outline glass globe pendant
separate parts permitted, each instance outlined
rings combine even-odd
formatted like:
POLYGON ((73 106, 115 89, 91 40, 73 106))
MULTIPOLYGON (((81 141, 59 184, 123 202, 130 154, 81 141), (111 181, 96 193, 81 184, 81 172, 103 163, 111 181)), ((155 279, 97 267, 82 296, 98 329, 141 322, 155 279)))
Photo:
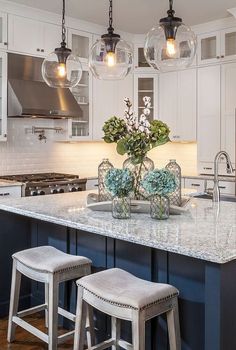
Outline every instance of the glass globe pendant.
POLYGON ((55 49, 49 56, 44 59, 42 66, 42 75, 44 80, 50 87, 57 88, 71 88, 76 86, 79 82, 82 76, 82 67, 79 59, 77 56, 73 55, 70 49, 66 47, 66 42, 65 13, 65 0, 63 0, 62 25, 62 38, 61 47, 55 49))
POLYGON ((89 62, 89 66, 95 78, 103 80, 115 80, 124 79, 130 72, 132 68, 133 62, 133 51, 131 45, 124 40, 120 39, 120 35, 114 33, 112 11, 113 13, 112 4, 112 0, 109 0, 110 5, 109 10, 109 25, 108 32, 95 42, 91 49, 90 53, 89 62))
POLYGON ((161 19, 158 26, 151 29, 146 38, 144 48, 144 54, 149 65, 156 69, 164 72, 173 70, 186 68, 190 66, 195 56, 196 52, 197 42, 195 34, 190 27, 184 25, 181 18, 175 17, 175 12, 173 9, 173 0, 169 0, 170 9, 167 12, 168 16, 161 19))

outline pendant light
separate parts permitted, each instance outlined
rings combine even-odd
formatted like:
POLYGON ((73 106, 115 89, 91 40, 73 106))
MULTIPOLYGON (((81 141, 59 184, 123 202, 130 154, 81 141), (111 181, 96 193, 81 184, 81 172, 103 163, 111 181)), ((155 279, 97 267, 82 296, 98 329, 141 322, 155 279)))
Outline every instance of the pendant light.
POLYGON ((114 33, 113 22, 113 5, 112 0, 109 0, 109 23, 108 32, 95 42, 91 49, 90 53, 89 62, 89 66, 95 78, 103 80, 115 80, 124 79, 128 75, 132 68, 133 62, 133 51, 131 45, 124 40, 120 39, 120 35, 114 33))
POLYGON ((190 66, 195 56, 197 44, 195 33, 188 26, 184 25, 181 18, 175 17, 175 12, 173 9, 173 0, 169 0, 169 9, 167 12, 167 17, 160 19, 159 25, 151 29, 146 38, 144 48, 144 54, 146 59, 150 66, 154 67, 154 68, 164 72, 178 69, 182 69, 190 66))
POLYGON ((82 74, 82 67, 79 59, 77 56, 73 55, 71 49, 66 47, 66 38, 65 15, 65 0, 63 0, 62 21, 62 39, 61 46, 55 49, 49 56, 44 59, 42 66, 42 74, 43 78, 47 84, 51 87, 58 88, 68 88, 75 87, 79 82, 81 78, 82 74))

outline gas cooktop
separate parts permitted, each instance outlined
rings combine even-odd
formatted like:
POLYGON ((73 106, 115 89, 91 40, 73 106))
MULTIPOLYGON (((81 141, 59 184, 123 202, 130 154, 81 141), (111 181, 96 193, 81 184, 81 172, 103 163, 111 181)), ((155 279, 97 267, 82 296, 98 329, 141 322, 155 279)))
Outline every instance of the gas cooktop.
POLYGON ((77 175, 58 173, 37 173, 33 174, 28 174, 12 175, 2 176, 1 179, 5 180, 9 180, 23 183, 22 192, 22 196, 33 196, 49 194, 54 194, 68 192, 73 192, 86 190, 86 185, 87 179, 79 179, 79 176, 77 175))

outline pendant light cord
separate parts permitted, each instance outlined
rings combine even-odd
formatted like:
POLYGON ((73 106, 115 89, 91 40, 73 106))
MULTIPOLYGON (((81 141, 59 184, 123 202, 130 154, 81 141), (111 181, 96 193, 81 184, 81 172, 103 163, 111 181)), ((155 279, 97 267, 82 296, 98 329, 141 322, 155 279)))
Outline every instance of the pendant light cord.
POLYGON ((65 19, 65 0, 63 0, 62 18, 62 46, 66 46, 66 34, 65 19))
POLYGON ((112 0, 109 0, 109 25, 108 32, 109 34, 113 34, 114 30, 113 25, 113 4, 112 0))
POLYGON ((168 16, 173 17, 175 13, 175 11, 173 9, 173 0, 169 0, 169 10, 167 12, 168 16))

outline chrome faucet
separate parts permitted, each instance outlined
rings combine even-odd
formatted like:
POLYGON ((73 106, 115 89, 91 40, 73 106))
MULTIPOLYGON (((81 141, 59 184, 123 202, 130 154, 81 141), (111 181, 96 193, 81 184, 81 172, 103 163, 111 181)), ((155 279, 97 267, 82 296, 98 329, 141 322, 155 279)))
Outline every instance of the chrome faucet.
POLYGON ((226 160, 226 170, 228 174, 232 173, 234 171, 229 155, 226 151, 219 151, 215 157, 214 164, 214 179, 213 198, 213 202, 219 202, 220 200, 220 193, 218 176, 219 168, 219 161, 222 156, 224 156, 226 160))

